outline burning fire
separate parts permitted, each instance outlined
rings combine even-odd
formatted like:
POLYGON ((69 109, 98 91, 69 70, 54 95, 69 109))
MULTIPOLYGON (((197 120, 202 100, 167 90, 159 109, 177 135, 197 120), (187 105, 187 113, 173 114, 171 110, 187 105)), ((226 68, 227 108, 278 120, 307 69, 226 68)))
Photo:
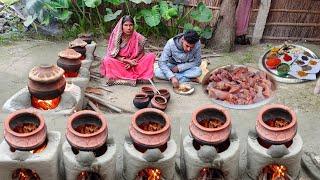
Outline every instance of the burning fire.
POLYGON ((12 174, 12 179, 15 180, 40 180, 40 179, 39 175, 34 171, 29 169, 20 168, 22 169, 16 169, 12 174))
POLYGON ((138 174, 136 180, 160 180, 161 178, 161 173, 160 169, 156 168, 148 168, 141 170, 138 174))
POLYGON ((267 166, 263 168, 262 173, 263 171, 263 176, 262 180, 266 179, 275 180, 288 180, 290 179, 288 174, 287 171, 287 167, 283 166, 284 165, 273 164, 271 165, 267 165, 267 166))
POLYGON ((61 99, 61 96, 58 97, 54 99, 50 100, 45 100, 37 99, 36 97, 32 96, 31 101, 32 106, 38 109, 44 110, 48 110, 56 108, 58 106, 61 99))
POLYGON ((96 180, 100 180, 102 179, 99 174, 94 172, 83 171, 78 174, 80 175, 78 175, 76 180, 89 180, 93 179, 96 180))
POLYGON ((78 72, 65 72, 64 75, 65 78, 69 78, 76 77, 78 76, 78 72))
POLYGON ((202 180, 219 179, 224 179, 224 176, 222 171, 218 169, 205 167, 200 170, 199 175, 197 179, 198 180, 202 180))
POLYGON ((32 154, 40 153, 45 150, 46 147, 48 142, 47 143, 47 139, 43 144, 35 149, 34 149, 30 151, 32 154))

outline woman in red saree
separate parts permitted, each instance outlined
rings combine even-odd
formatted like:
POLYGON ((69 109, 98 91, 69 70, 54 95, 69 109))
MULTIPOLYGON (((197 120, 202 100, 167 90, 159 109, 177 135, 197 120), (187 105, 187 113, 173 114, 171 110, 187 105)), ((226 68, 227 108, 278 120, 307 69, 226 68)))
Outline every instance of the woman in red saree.
POLYGON ((137 80, 143 82, 153 77, 153 66, 155 59, 155 54, 151 53, 144 53, 144 46, 146 38, 134 30, 134 21, 132 17, 128 16, 125 16, 121 18, 112 32, 109 39, 106 55, 100 67, 100 74, 106 77, 108 85, 112 85, 121 84, 135 86, 137 81, 137 80))

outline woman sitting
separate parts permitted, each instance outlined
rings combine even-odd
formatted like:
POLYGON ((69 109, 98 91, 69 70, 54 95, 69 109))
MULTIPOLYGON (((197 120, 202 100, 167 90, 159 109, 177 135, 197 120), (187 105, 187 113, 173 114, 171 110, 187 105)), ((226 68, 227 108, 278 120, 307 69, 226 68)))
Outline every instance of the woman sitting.
POLYGON ((108 85, 119 85, 119 84, 135 86, 137 81, 144 82, 153 77, 153 66, 155 59, 155 54, 151 53, 144 53, 144 46, 146 38, 134 30, 134 21, 132 17, 128 16, 125 16, 121 18, 112 32, 109 39, 106 55, 100 67, 100 74, 106 77, 108 85))

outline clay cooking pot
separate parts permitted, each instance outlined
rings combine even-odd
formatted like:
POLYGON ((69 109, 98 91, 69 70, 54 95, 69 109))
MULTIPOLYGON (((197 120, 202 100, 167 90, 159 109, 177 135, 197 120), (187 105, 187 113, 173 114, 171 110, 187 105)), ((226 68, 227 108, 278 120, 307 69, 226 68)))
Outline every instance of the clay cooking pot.
POLYGON ((63 69, 55 65, 41 65, 39 66, 33 67, 29 73, 29 78, 28 85, 29 93, 33 96, 39 99, 46 100, 50 100, 56 98, 61 95, 64 91, 66 85, 66 81, 64 77, 63 78, 64 71, 63 69))
POLYGON ((145 108, 149 105, 150 101, 150 99, 147 94, 143 93, 138 93, 137 95, 136 93, 134 100, 133 98, 133 102, 134 106, 140 109, 145 108))
POLYGON ((59 54, 59 58, 60 57, 57 62, 57 65, 63 69, 66 73, 71 72, 79 72, 79 70, 81 66, 81 61, 80 59, 82 55, 74 50, 72 49, 67 49, 63 51, 62 50, 59 54))
POLYGON ((47 134, 47 130, 43 116, 42 116, 35 111, 31 109, 22 109, 17 111, 16 111, 8 115, 4 121, 4 137, 8 144, 15 149, 21 150, 24 151, 29 151, 35 149, 40 146, 45 142, 47 134), (30 129, 25 133, 21 133, 17 132, 17 129, 20 125, 20 131, 22 127, 22 126, 26 124, 26 123, 36 125, 35 129, 31 131, 30 129))
POLYGON ((208 105, 201 107, 194 111, 192 115, 192 119, 189 125, 189 128, 190 132, 194 139, 205 144, 214 145, 221 143, 227 140, 229 137, 231 130, 231 117, 228 111, 225 109, 218 106, 212 105, 208 105), (208 128, 201 125, 200 122, 204 120, 208 120, 211 119, 216 119, 222 121, 223 123, 224 124, 219 127, 215 128, 208 128))
POLYGON ((288 107, 281 104, 270 104, 272 105, 267 105, 262 108, 259 113, 257 118, 256 125, 256 130, 258 134, 259 137, 263 140, 264 140, 273 144, 283 144, 292 140, 295 136, 297 132, 297 119, 296 115, 293 110, 292 110, 288 107), (286 121, 287 121, 287 125, 283 127, 274 127, 267 125, 268 121, 273 120, 278 118, 280 118, 286 121))
POLYGON ((84 111, 79 111, 73 114, 68 118, 67 125, 66 138, 71 146, 79 150, 93 150, 97 149, 105 144, 108 136, 108 130, 107 121, 103 114, 88 110, 82 110, 84 111), (78 128, 82 126, 82 127, 85 125, 91 125, 98 128, 97 130, 89 133, 81 133, 77 131, 78 128))
POLYGON ((164 97, 159 95, 155 95, 151 100, 151 107, 164 111, 166 109, 167 105, 167 99, 164 97))
POLYGON ((146 108, 138 111, 133 115, 130 126, 129 127, 129 134, 133 141, 135 143, 141 146, 149 148, 156 148, 161 146, 165 144, 169 141, 171 128, 170 119, 165 113, 159 110, 152 108, 146 108), (139 125, 146 122, 151 122, 153 121, 162 124, 163 126, 160 130, 154 131, 146 131, 140 128, 139 125))

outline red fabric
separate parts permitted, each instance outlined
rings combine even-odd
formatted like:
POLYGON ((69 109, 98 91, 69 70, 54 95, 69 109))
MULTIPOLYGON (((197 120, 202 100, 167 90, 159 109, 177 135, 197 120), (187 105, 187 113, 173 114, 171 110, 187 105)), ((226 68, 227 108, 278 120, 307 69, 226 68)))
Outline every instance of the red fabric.
POLYGON ((247 34, 248 25, 249 25, 250 14, 252 2, 252 0, 239 0, 238 6, 236 12, 236 25, 237 23, 236 35, 238 36, 247 34))
POLYGON ((138 56, 140 51, 141 45, 143 46, 145 39, 142 35, 134 31, 127 43, 126 46, 120 49, 120 40, 122 33, 122 17, 114 29, 110 36, 107 50, 106 55, 100 67, 100 73, 110 79, 124 79, 131 80, 144 79, 148 79, 153 77, 153 64, 155 60, 155 54, 151 53, 146 54, 139 60, 137 65, 128 69, 124 69, 126 64, 116 59, 115 57, 118 56, 124 57, 130 59, 134 59, 138 56), (140 41, 140 47, 139 45, 140 41))

